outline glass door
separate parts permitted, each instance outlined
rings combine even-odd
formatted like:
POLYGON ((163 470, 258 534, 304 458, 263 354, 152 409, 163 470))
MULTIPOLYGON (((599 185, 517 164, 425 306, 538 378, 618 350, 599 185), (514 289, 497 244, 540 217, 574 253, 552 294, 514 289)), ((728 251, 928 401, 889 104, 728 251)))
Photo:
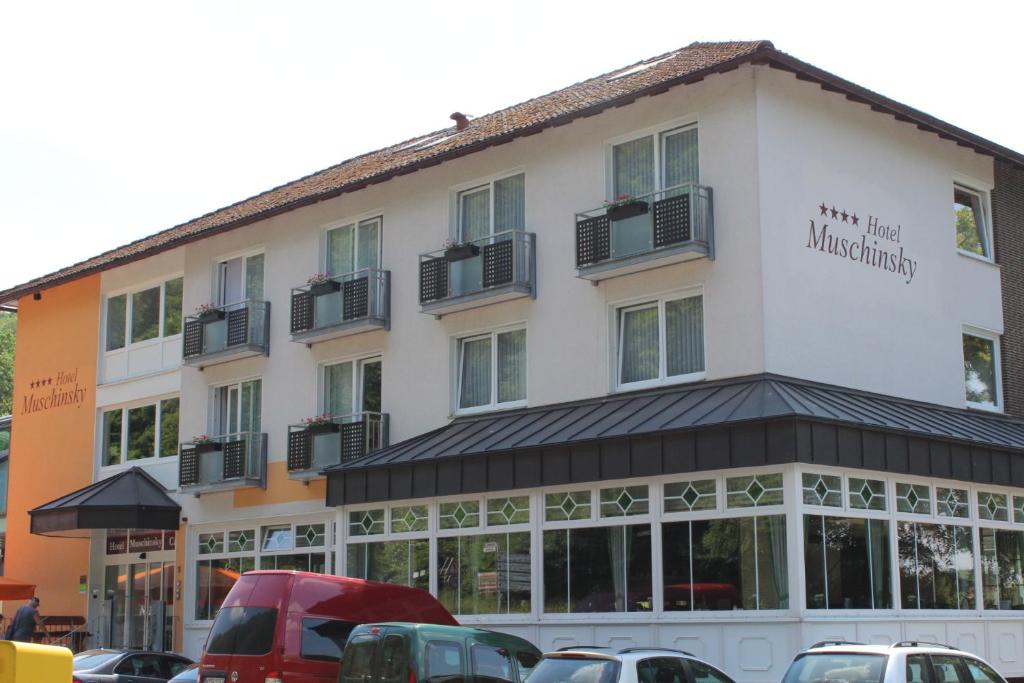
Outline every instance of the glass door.
POLYGON ((105 570, 105 585, 109 631, 108 642, 110 647, 119 648, 123 647, 143 649, 168 650, 172 648, 173 638, 174 563, 157 561, 107 566, 105 570))

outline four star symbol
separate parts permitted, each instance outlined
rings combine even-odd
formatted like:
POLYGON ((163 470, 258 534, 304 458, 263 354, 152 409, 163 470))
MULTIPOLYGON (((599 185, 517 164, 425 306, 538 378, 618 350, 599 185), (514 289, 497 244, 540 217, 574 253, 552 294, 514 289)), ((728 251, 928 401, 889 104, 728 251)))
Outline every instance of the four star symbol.
POLYGON ((821 216, 828 216, 830 213, 832 219, 840 220, 844 223, 851 223, 856 226, 859 225, 859 218, 856 213, 850 213, 842 209, 837 209, 834 205, 830 207, 823 202, 818 207, 821 216))
POLYGON ((30 387, 35 388, 50 385, 52 384, 52 377, 50 378, 41 379, 30 382, 30 387))

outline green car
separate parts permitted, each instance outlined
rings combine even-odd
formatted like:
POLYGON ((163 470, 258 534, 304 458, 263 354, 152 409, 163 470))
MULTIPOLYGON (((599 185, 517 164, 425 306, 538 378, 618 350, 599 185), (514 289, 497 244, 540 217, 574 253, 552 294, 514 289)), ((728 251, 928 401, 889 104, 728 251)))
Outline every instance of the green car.
POLYGON ((362 624, 351 631, 344 652, 337 683, 523 683, 540 660, 542 652, 530 642, 515 636, 471 627, 405 623, 362 624))

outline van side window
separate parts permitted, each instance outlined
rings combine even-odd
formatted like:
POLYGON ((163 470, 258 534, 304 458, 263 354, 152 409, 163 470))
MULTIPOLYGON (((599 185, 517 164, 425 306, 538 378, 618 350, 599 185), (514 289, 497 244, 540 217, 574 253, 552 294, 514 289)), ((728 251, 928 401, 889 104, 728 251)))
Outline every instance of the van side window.
POLYGON ((540 661, 540 657, 533 653, 529 652, 517 652, 516 655, 519 671, 519 679, 522 683, 526 680, 540 661))
POLYGON ((409 675, 407 651, 405 638, 399 635, 392 634, 385 637, 381 646, 381 651, 379 673, 379 683, 406 683, 409 675))
POLYGON ((426 648, 426 659, 427 665, 426 674, 428 683, 441 683, 462 677, 464 669, 461 643, 446 641, 428 641, 426 648))
POLYGON ((471 647, 471 653, 472 671, 474 678, 483 677, 490 679, 498 679, 506 681, 513 681, 513 671, 512 662, 508 651, 502 648, 497 648, 478 644, 471 647))
POLYGON ((340 661, 349 635, 357 624, 330 619, 316 618, 303 618, 302 623, 302 630, 300 656, 304 658, 331 661, 340 661))
POLYGON ((907 683, 931 683, 931 678, 927 660, 925 655, 910 655, 906 657, 906 679, 907 683))
POLYGON ((345 655, 342 660, 339 683, 363 683, 372 679, 373 669, 373 662, 379 641, 379 637, 367 635, 356 636, 345 648, 345 655))

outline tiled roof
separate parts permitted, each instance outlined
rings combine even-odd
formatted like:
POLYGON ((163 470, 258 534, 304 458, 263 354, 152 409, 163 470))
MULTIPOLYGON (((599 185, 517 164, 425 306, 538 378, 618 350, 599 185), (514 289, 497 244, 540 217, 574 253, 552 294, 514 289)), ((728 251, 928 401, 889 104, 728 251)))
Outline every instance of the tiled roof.
POLYGON ((198 239, 352 191, 499 144, 632 102, 639 97, 659 94, 674 86, 696 82, 711 74, 727 71, 748 63, 767 65, 796 73, 798 78, 819 83, 824 89, 844 93, 847 98, 867 105, 986 154, 1005 158, 1024 167, 1023 156, 804 63, 776 50, 770 41, 697 43, 590 79, 473 120, 467 129, 458 132, 454 126, 362 155, 55 272, 0 292, 0 306, 13 304, 22 295, 158 253, 198 239))

